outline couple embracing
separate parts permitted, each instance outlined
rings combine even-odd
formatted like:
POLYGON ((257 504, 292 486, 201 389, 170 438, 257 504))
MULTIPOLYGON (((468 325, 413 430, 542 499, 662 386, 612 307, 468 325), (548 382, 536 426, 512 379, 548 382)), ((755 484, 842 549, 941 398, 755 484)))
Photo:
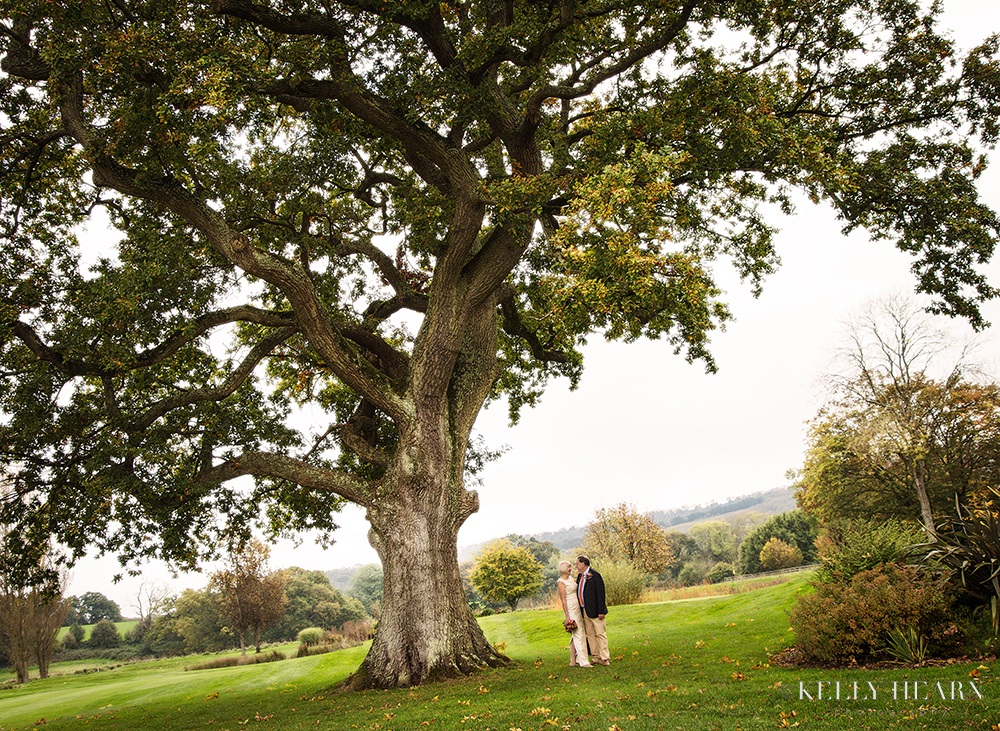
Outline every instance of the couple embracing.
POLYGON ((577 558, 576 565, 578 575, 575 580, 571 574, 571 563, 563 560, 559 565, 558 591, 564 614, 564 624, 571 633, 570 654, 570 666, 593 667, 588 659, 588 646, 594 657, 594 664, 610 665, 610 656, 605 625, 605 617, 607 613, 604 582, 600 574, 591 568, 589 557, 581 555, 577 558))

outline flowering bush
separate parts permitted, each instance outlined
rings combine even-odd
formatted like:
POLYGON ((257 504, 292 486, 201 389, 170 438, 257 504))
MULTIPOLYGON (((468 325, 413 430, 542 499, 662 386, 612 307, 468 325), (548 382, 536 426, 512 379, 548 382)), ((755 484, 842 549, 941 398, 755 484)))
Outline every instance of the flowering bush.
POLYGON ((826 583, 813 583, 814 593, 801 596, 791 615, 791 622, 799 647, 807 658, 832 663, 886 657, 891 635, 895 631, 910 627, 932 642, 941 642, 954 628, 949 614, 953 592, 945 576, 894 563, 883 564, 849 577, 837 571, 826 583))

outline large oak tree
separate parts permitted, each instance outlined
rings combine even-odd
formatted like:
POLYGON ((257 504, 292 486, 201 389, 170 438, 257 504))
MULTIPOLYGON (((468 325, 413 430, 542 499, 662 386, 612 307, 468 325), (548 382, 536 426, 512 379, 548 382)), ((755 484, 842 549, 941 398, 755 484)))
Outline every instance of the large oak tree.
POLYGON ((919 290, 936 295, 936 308, 982 324, 976 305, 996 293, 976 270, 993 252, 999 221, 978 199, 974 181, 984 167, 976 146, 995 142, 999 106, 996 38, 962 57, 915 2, 901 0, 673 1, 355 0, 78 0, 0 0, 0 319, 2 371, 0 449, 15 475, 19 501, 6 504, 25 552, 51 534, 77 555, 92 546, 133 559, 156 555, 187 566, 261 513, 276 531, 332 530, 342 500, 365 507, 384 573, 383 612, 371 651, 353 681, 358 686, 396 686, 503 662, 478 629, 461 589, 455 544, 459 527, 479 506, 465 476, 490 455, 469 436, 487 400, 506 397, 513 413, 534 402, 551 376, 579 377, 585 337, 656 338, 712 369, 708 336, 731 316, 713 279, 712 261, 727 257, 754 289, 778 263, 768 211, 791 210, 794 190, 835 207, 848 230, 861 227, 913 254, 919 290), (76 236, 86 223, 102 243, 96 256, 81 249, 76 236), (307 405, 308 427, 286 417, 307 405))

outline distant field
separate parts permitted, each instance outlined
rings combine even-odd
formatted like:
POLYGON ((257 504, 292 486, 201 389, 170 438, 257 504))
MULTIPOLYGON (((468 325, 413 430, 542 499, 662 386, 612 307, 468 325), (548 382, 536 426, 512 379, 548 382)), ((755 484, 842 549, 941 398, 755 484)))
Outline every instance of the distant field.
POLYGON ((0 731, 46 728, 50 730, 181 731, 209 728, 219 731, 290 731, 294 729, 397 731, 551 731, 727 731, 801 727, 826 731, 995 729, 1000 716, 1000 687, 995 681, 995 662, 981 660, 920 668, 834 669, 783 668, 771 665, 771 656, 791 644, 787 615, 799 593, 809 591, 807 575, 799 575, 788 582, 734 595, 612 607, 608 619, 613 665, 590 669, 568 668, 567 637, 561 626, 561 611, 545 609, 495 615, 480 620, 489 641, 502 644, 512 666, 413 689, 343 693, 334 688, 360 664, 366 647, 260 665, 184 672, 203 658, 169 659, 123 665, 98 673, 61 675, 0 692, 0 731), (948 696, 936 697, 938 687, 948 696))
MULTIPOLYGON (((138 624, 138 620, 124 620, 126 621, 116 622, 115 624, 118 631, 123 636, 134 628, 138 624)), ((81 625, 85 631, 85 640, 90 638, 92 630, 95 625, 81 625)), ((58 638, 61 640, 68 633, 70 628, 68 626, 62 628, 59 633, 58 638)))

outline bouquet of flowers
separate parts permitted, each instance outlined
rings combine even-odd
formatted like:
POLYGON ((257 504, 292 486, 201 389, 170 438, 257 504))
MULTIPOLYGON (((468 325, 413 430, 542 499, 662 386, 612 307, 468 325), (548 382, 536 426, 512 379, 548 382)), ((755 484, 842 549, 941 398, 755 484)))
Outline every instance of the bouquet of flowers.
POLYGON ((564 621, 564 628, 567 633, 571 633, 577 629, 577 624, 574 620, 570 619, 564 621))

